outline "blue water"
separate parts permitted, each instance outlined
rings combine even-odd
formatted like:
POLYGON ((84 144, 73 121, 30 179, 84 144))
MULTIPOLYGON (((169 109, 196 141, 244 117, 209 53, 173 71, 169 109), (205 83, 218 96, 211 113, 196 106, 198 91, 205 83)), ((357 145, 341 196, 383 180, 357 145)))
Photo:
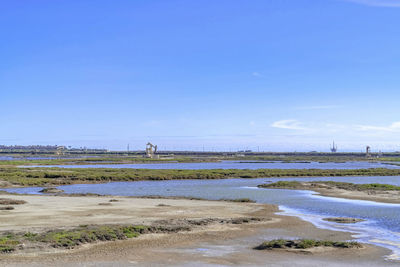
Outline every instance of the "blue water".
POLYGON ((261 162, 222 161, 220 162, 192 163, 179 163, 175 162, 163 163, 133 164, 101 164, 79 165, 68 165, 22 166, 25 167, 48 167, 71 168, 123 168, 146 169, 357 169, 380 168, 385 168, 398 169, 400 166, 384 164, 379 162, 355 161, 339 163, 329 162, 325 163, 313 162, 303 163, 305 162, 294 162, 286 163, 278 161, 274 162, 261 162))
POLYGON ((97 156, 67 156, 69 157, 61 156, 56 157, 50 156, 45 157, 41 156, 27 156, 29 157, 23 156, 18 157, 10 156, 0 156, 0 161, 4 161, 21 160, 43 160, 62 159, 73 159, 88 158, 99 157, 97 156))
MULTIPOLYGON (((58 187, 68 193, 93 193, 111 195, 134 196, 154 195, 167 196, 189 196, 205 198, 214 200, 224 198, 249 198, 261 203, 278 204, 285 214, 298 216, 322 228, 346 231, 357 233, 356 237, 361 241, 386 247, 393 251, 392 258, 398 258, 400 254, 400 204, 394 204, 378 203, 369 201, 351 200, 319 196, 310 191, 297 190, 263 189, 257 188, 258 184, 267 183, 277 179, 271 178, 260 178, 256 179, 234 179, 212 180, 180 180, 158 181, 117 182, 102 184, 84 184, 68 185, 58 187), (349 217, 365 219, 365 222, 350 225, 346 225, 323 221, 323 217, 349 217)), ((315 177, 313 178, 288 178, 284 180, 319 181, 327 180, 334 181, 344 181, 356 183, 380 183, 400 185, 400 177, 315 177)), ((43 188, 22 188, 6 189, 10 192, 36 194, 43 188)))
POLYGON ((2 161, 3 159, 4 161, 13 160, 14 158, 10 156, 0 156, 0 160, 2 161))

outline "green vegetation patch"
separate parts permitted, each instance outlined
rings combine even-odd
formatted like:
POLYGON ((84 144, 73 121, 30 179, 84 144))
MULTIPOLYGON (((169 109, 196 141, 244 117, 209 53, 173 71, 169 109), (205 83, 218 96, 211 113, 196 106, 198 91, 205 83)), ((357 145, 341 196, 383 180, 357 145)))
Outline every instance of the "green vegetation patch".
POLYGON ((358 184, 343 182, 336 182, 330 181, 322 182, 324 181, 319 181, 315 183, 322 183, 337 187, 337 188, 349 190, 366 191, 370 190, 381 191, 398 191, 400 190, 400 186, 398 186, 387 184, 372 183, 370 184, 358 184))
POLYGON ((269 188, 285 188, 292 189, 301 188, 303 187, 302 183, 301 183, 297 181, 280 181, 276 182, 268 184, 263 184, 258 186, 258 187, 269 188))
POLYGON ((189 156, 163 157, 156 159, 150 158, 146 158, 141 155, 139 156, 108 156, 106 155, 101 157, 73 158, 65 158, 43 159, 28 159, 8 160, 0 161, 0 166, 19 166, 42 165, 84 165, 91 164, 89 165, 104 164, 131 164, 154 163, 161 163, 178 162, 183 163, 192 162, 216 162, 222 160, 217 157, 193 157, 189 156))
POLYGON ((279 181, 274 183, 266 184, 259 185, 258 187, 265 188, 288 189, 305 189, 322 188, 329 189, 329 187, 333 187, 346 190, 353 191, 400 191, 400 186, 394 186, 396 185, 374 183, 368 184, 357 184, 344 182, 324 181, 303 182, 293 181, 279 181))
POLYGON ((0 253, 9 253, 15 251, 17 246, 21 243, 20 242, 13 234, 6 234, 5 236, 1 236, 0 239, 0 253))
POLYGON ((56 248, 65 248, 69 249, 87 243, 91 243, 99 241, 111 241, 128 239, 137 237, 142 234, 153 233, 168 233, 191 230, 189 227, 175 226, 156 226, 134 225, 99 225, 101 226, 80 225, 79 227, 67 230, 52 230, 42 233, 22 232, 24 233, 7 233, 0 237, 0 253, 10 253, 16 250, 20 244, 27 243, 33 246, 40 244, 56 248))
POLYGON ((19 205, 27 203, 26 201, 22 200, 18 200, 6 198, 0 198, 0 205, 19 205))
POLYGON ((0 253, 10 253, 16 250, 19 245, 26 242, 47 244, 56 248, 72 248, 85 243, 90 243, 98 241, 107 241, 120 240, 137 237, 141 234, 149 232, 155 232, 159 230, 158 228, 139 225, 127 225, 105 226, 91 226, 83 225, 77 228, 69 230, 54 230, 43 233, 34 233, 28 232, 15 234, 11 233, 0 236, 0 253))
POLYGON ((233 202, 248 203, 255 203, 255 201, 248 198, 239 198, 235 199, 222 199, 225 201, 233 202))
POLYGON ((50 231, 42 234, 34 235, 30 234, 28 238, 32 241, 50 243, 53 247, 57 247, 72 248, 81 244, 86 243, 90 243, 98 241, 109 241, 120 240, 137 237, 142 233, 144 233, 150 229, 146 226, 136 225, 131 226, 98 226, 96 227, 82 226, 79 228, 71 230, 66 230, 50 231))
POLYGON ((254 170, 242 169, 180 170, 182 169, 126 169, 104 168, 30 168, 0 167, 0 181, 8 182, 10 185, 29 186, 53 186, 80 183, 100 183, 116 181, 166 180, 187 179, 215 179, 238 178, 261 178, 271 177, 275 178, 284 177, 325 177, 348 176, 400 176, 400 169, 387 169, 383 168, 346 170, 332 169, 323 170, 319 169, 258 169, 254 170))
POLYGON ((328 218, 323 218, 323 220, 333 222, 345 224, 351 224, 361 222, 366 220, 362 219, 355 218, 337 217, 330 217, 328 218))
POLYGON ((362 246, 360 243, 352 241, 351 242, 337 241, 328 241, 308 239, 291 240, 279 239, 274 239, 276 240, 267 241, 255 247, 254 249, 261 250, 284 249, 307 249, 317 247, 325 247, 346 248, 361 248, 362 246))

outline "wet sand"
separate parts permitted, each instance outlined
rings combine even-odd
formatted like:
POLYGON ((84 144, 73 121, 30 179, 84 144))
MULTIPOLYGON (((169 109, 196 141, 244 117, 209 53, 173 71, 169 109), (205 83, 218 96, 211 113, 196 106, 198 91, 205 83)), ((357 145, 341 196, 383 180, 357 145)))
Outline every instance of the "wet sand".
POLYGON ((383 256, 391 253, 384 249, 368 245, 361 249, 324 249, 312 252, 260 251, 251 249, 266 239, 285 238, 308 238, 341 241, 351 239, 351 234, 320 229, 295 217, 276 215, 277 206, 252 203, 236 203, 221 201, 211 201, 176 199, 150 199, 123 197, 87 197, 8 195, 13 199, 26 200, 27 204, 16 206, 14 211, 0 211, 0 231, 44 231, 57 228, 71 228, 83 224, 150 224, 161 221, 191 219, 231 219, 247 217, 257 217, 263 221, 246 224, 214 224, 196 226, 191 231, 167 234, 147 234, 133 239, 84 245, 71 250, 40 250, 27 253, 22 250, 16 254, 0 255, 0 265, 15 266, 74 266, 78 265, 91 266, 190 266, 316 266, 326 265, 331 266, 393 266, 397 264, 384 260, 383 256), (99 205, 99 203, 110 203, 109 199, 118 199, 110 205, 99 205))

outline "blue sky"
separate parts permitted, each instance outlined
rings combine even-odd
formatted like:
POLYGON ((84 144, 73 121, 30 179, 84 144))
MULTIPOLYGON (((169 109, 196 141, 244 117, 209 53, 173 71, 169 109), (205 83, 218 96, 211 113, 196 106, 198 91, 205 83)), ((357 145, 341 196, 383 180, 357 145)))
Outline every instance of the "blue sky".
POLYGON ((131 149, 142 149, 147 141, 151 141, 166 149, 225 150, 249 149, 265 151, 327 151, 333 139, 342 151, 362 151, 367 144, 374 150, 391 151, 400 149, 400 0, 208 0, 190 1, 180 0, 52 1, 4 0, 0 4, 0 144, 60 144, 124 150, 129 142, 131 149))

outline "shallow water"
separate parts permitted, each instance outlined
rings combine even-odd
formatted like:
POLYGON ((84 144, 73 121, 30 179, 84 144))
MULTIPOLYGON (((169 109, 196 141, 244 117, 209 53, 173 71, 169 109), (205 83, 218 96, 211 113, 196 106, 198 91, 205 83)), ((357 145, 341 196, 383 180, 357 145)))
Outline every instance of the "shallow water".
MULTIPOLYGON (((369 201, 353 200, 319 196, 310 191, 297 190, 263 189, 257 188, 258 184, 267 183, 277 179, 263 178, 256 179, 234 179, 212 180, 180 180, 158 181, 117 182, 102 184, 81 184, 62 186, 58 187, 68 193, 92 193, 112 195, 133 196, 155 195, 166 196, 189 196, 205 198, 214 200, 224 198, 228 199, 241 198, 249 198, 258 202, 276 204, 288 215, 295 215, 313 223, 322 228, 348 231, 357 233, 357 237, 360 241, 375 244, 389 248, 394 252, 393 257, 400 255, 400 204, 388 204, 369 201), (351 217, 365 219, 365 222, 349 225, 323 221, 323 217, 351 217)), ((382 183, 400 185, 400 177, 315 177, 313 178, 288 178, 284 180, 319 181, 327 180, 334 181, 344 181, 356 183, 382 183)), ((6 189, 10 192, 36 194, 42 188, 22 188, 6 189)))
POLYGON ((25 167, 48 167, 71 168, 123 168, 146 169, 357 169, 380 168, 398 169, 400 166, 385 164, 378 162, 355 161, 339 163, 331 162, 324 163, 314 162, 293 162, 287 163, 278 161, 274 162, 266 162, 258 161, 260 162, 232 161, 223 161, 219 162, 193 163, 176 163, 178 162, 160 163, 134 164, 101 164, 79 165, 68 165, 22 166, 25 167))

